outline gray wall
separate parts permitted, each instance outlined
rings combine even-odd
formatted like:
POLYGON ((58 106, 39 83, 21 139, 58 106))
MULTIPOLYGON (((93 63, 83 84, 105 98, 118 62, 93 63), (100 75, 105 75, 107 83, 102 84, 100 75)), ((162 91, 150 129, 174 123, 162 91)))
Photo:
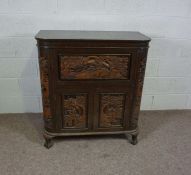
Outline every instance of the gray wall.
POLYGON ((41 29, 105 30, 122 30, 139 31, 151 37, 152 39, 148 59, 142 104, 142 109, 191 109, 191 0, 109 0, 33 0, 29 1, 23 0, 0 0, 0 113, 23 112, 42 112, 38 63, 37 60, 37 49, 35 44, 34 35, 41 29))

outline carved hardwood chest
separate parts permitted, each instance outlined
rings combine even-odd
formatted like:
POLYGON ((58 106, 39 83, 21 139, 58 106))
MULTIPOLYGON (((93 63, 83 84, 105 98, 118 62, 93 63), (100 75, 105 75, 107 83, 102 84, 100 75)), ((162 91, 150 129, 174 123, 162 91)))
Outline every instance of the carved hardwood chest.
POLYGON ((148 47, 150 39, 139 32, 112 32, 90 31, 40 31, 36 36, 39 53, 39 60, 41 79, 43 110, 45 129, 44 135, 45 141, 45 146, 49 149, 52 145, 52 138, 57 136, 78 135, 103 134, 117 134, 124 133, 131 136, 130 142, 133 144, 137 143, 138 126, 137 126, 141 100, 145 69, 146 64, 148 47))

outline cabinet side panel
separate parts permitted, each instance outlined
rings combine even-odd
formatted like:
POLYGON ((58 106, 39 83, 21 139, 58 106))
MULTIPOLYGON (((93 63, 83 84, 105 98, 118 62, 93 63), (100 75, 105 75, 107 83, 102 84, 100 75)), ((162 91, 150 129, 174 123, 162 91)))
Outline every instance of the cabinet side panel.
POLYGON ((138 52, 138 60, 137 73, 135 87, 133 100, 132 113, 130 121, 130 129, 136 129, 138 125, 138 120, 140 109, 142 94, 143 87, 144 81, 145 71, 146 67, 147 55, 148 49, 146 48, 141 48, 138 52))
POLYGON ((48 63, 45 57, 41 57, 39 58, 40 64, 40 71, 41 81, 41 85, 43 100, 43 113, 45 118, 50 118, 51 116, 50 106, 49 93, 49 88, 48 73, 48 63))
POLYGON ((46 57, 45 50, 40 48, 39 49, 39 61, 40 73, 41 85, 43 109, 43 116, 45 124, 45 128, 47 128, 52 129, 53 127, 52 117, 50 101, 50 97, 49 80, 49 67, 48 58, 46 57))

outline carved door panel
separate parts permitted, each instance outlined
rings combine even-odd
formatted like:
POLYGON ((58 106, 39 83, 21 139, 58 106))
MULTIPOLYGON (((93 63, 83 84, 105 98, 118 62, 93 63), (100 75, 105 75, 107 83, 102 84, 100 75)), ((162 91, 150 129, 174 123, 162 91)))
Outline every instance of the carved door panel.
POLYGON ((129 103, 128 98, 129 98, 127 93, 113 93, 111 92, 107 93, 103 92, 105 93, 97 93, 95 96, 95 101, 96 105, 95 106, 96 110, 96 114, 94 124, 94 128, 95 126, 96 130, 106 131, 115 129, 118 130, 123 130, 128 127, 128 114, 127 107, 125 106, 129 105, 129 103))
POLYGON ((63 95, 62 100, 62 109, 63 107, 62 114, 62 128, 87 128, 87 95, 85 94, 77 94, 73 95, 63 95))
POLYGON ((57 121, 58 129, 63 130, 73 131, 77 130, 86 131, 90 129, 91 125, 91 119, 90 112, 91 107, 90 102, 90 95, 91 94, 82 92, 74 91, 68 91, 62 90, 62 91, 57 97, 57 111, 56 109, 57 115, 57 121))

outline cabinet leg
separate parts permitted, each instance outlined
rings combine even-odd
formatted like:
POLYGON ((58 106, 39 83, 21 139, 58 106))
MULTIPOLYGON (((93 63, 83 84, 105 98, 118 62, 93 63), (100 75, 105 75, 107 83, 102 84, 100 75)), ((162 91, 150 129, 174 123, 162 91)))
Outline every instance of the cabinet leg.
POLYGON ((44 136, 45 141, 44 146, 48 149, 52 147, 53 145, 53 137, 49 136, 48 137, 45 133, 44 136))
POLYGON ((136 145, 138 142, 138 138, 137 140, 138 134, 139 133, 134 133, 132 134, 126 134, 126 136, 129 141, 132 145, 136 145))
POLYGON ((130 143, 133 145, 136 145, 138 142, 137 137, 138 135, 137 134, 133 134, 132 136, 131 134, 131 139, 130 143))

